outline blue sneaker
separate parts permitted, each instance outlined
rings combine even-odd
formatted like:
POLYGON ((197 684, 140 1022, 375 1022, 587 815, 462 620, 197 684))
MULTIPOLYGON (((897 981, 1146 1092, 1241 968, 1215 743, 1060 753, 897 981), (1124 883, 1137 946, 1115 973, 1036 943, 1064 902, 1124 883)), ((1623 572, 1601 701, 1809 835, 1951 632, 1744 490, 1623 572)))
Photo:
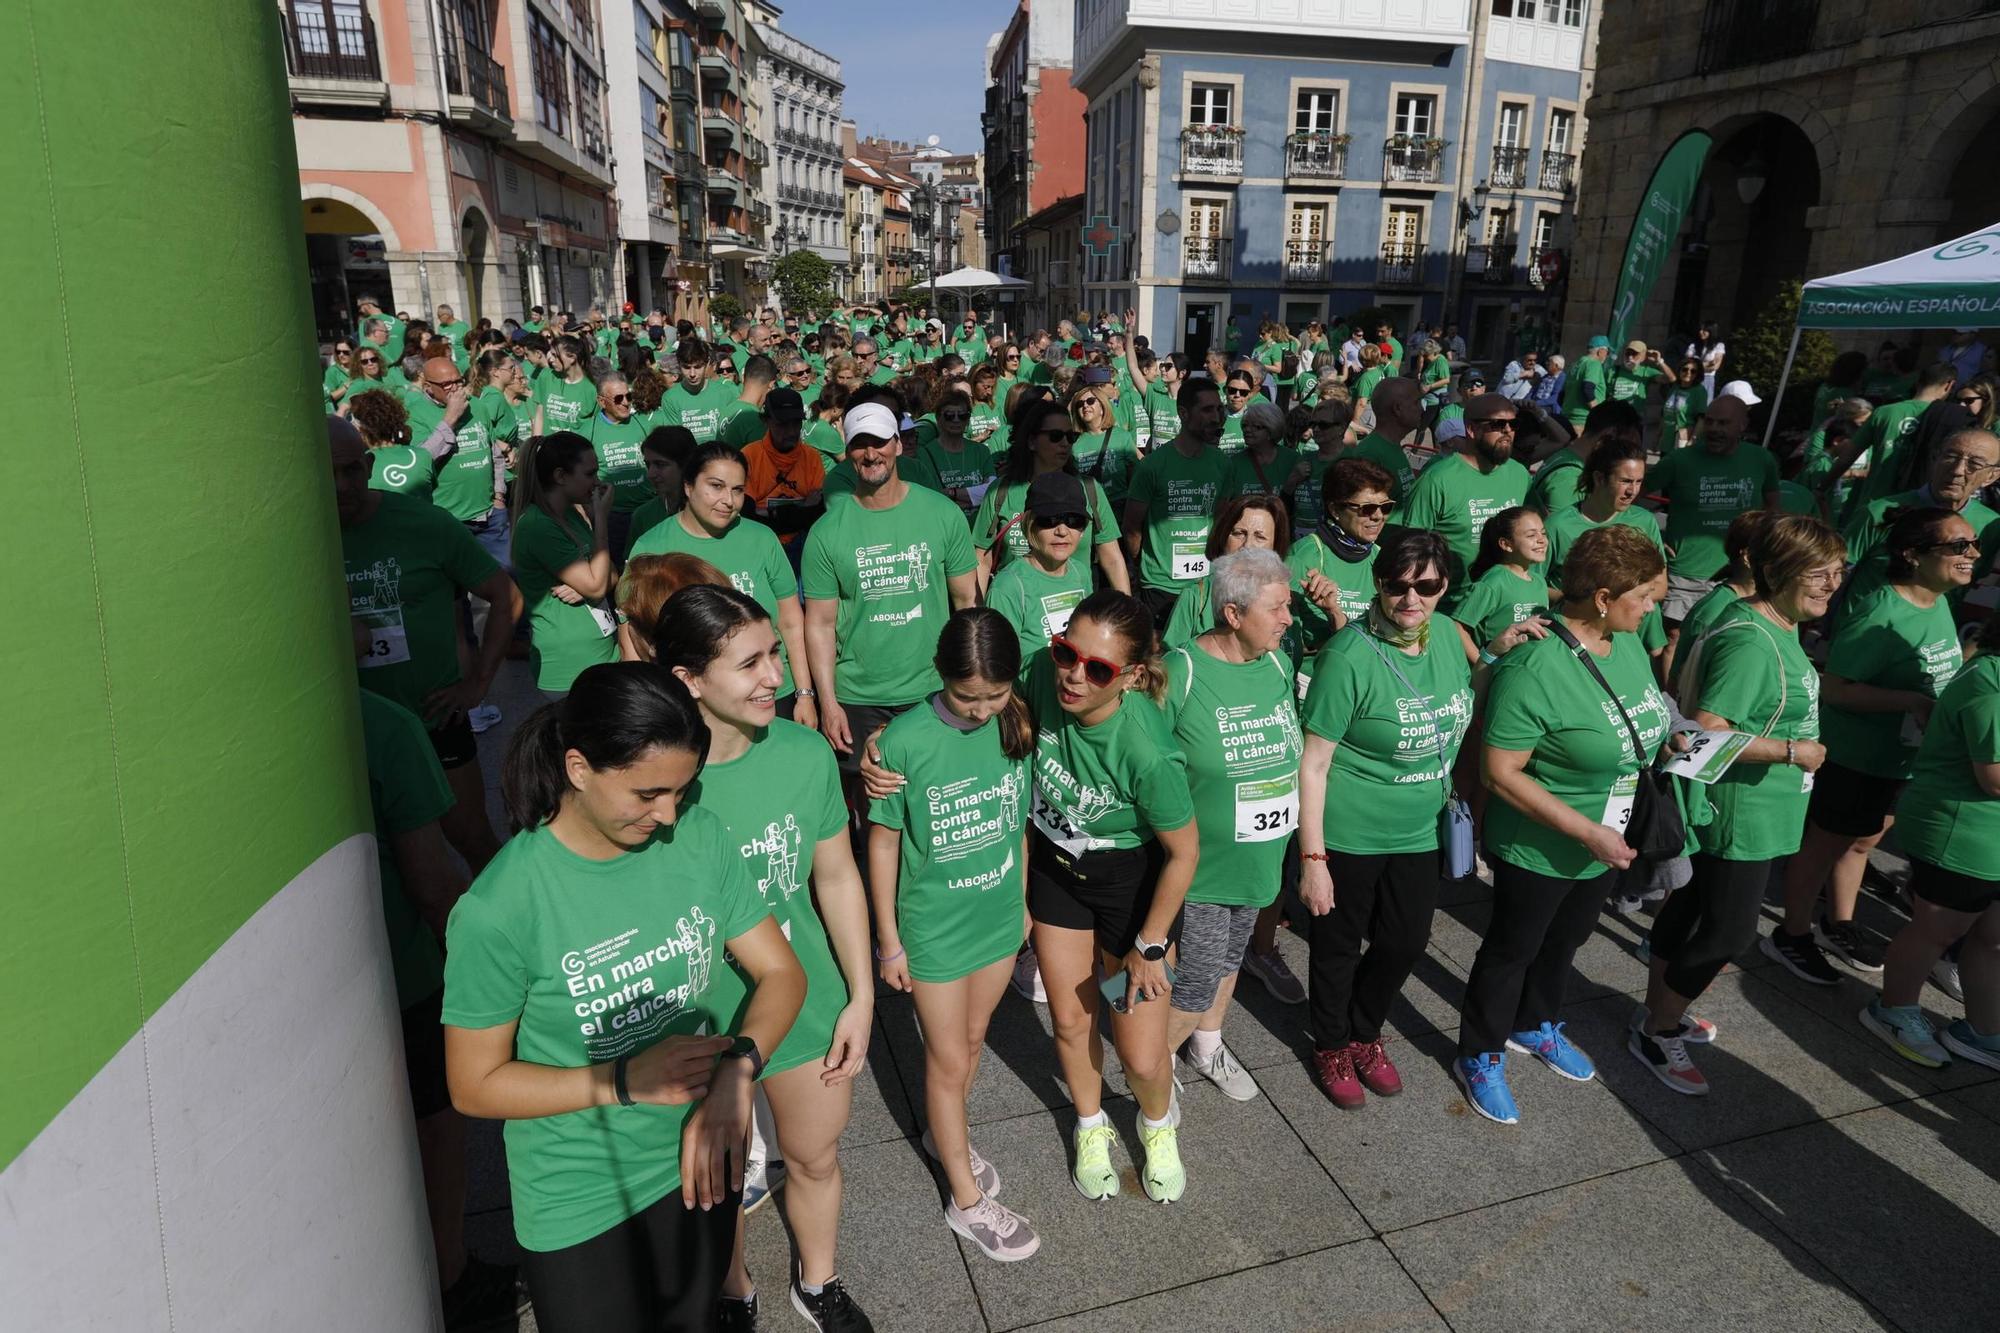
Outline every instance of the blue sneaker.
POLYGON ((1590 1081, 1597 1071, 1590 1059, 1566 1037, 1563 1030, 1566 1024, 1544 1022, 1537 1030, 1513 1033, 1505 1043, 1508 1050, 1537 1057, 1560 1076, 1579 1082, 1590 1081))
POLYGON ((1870 1002, 1859 1014, 1861 1024, 1897 1054, 1910 1062, 1929 1068, 1942 1068, 1950 1063, 1951 1053, 1937 1041, 1935 1030, 1919 1006, 1885 1006, 1878 998, 1870 1002))
POLYGON ((1453 1074, 1464 1088, 1469 1102, 1474 1110, 1487 1119, 1503 1124, 1516 1124, 1519 1120, 1518 1109, 1506 1080, 1505 1067, 1507 1058, 1504 1052, 1488 1052, 1477 1056, 1457 1058, 1453 1064, 1453 1074))
POLYGON ((1966 1020, 1961 1018, 1951 1021, 1940 1034, 1943 1045, 1957 1055, 1994 1069, 2000 1069, 2000 1034, 1981 1034, 1966 1020))

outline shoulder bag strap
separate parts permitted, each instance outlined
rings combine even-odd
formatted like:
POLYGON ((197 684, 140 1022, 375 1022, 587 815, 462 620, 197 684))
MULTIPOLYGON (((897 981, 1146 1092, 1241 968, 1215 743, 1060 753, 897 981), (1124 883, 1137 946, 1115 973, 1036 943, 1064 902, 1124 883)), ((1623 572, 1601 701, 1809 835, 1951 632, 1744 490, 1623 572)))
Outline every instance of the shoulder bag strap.
POLYGON ((1591 654, 1560 619, 1552 616, 1547 621, 1552 631, 1609 697, 1624 723, 1632 742, 1634 755, 1642 768, 1649 762, 1636 727, 1615 691, 1609 684, 1591 654))
MULTIPOLYGON (((1788 686, 1785 677, 1782 653, 1769 631, 1760 623, 1762 616, 1754 620, 1735 620, 1713 628, 1702 635, 1694 646, 1696 655, 1689 665, 1684 678, 1688 683, 1699 686, 1699 652, 1711 639, 1739 625, 1747 625, 1758 630, 1771 646, 1778 669, 1779 699, 1777 707, 1758 736, 1761 740, 1772 735, 1788 704, 1788 686)), ((1690 701, 1689 711, 1700 711, 1698 689, 1695 698, 1690 701)))
MULTIPOLYGON (((1422 693, 1414 686, 1393 659, 1383 648, 1379 640, 1358 621, 1350 621, 1350 628, 1362 635, 1403 687, 1413 697, 1419 697, 1422 693)), ((1444 736, 1439 723, 1440 712, 1433 710, 1430 721, 1434 728, 1435 749, 1431 752, 1440 760, 1442 784, 1449 799, 1454 793, 1448 766, 1444 764, 1446 749, 1444 736)))

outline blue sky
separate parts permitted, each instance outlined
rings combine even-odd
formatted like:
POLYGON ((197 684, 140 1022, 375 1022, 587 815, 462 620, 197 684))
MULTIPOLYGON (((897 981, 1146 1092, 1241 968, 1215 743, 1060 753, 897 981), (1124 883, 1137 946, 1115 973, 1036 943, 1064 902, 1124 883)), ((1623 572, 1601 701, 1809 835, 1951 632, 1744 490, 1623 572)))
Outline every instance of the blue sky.
POLYGON ((858 134, 921 142, 934 133, 951 152, 980 151, 979 117, 984 107, 986 39, 1004 27, 1015 9, 1010 0, 782 0, 781 28, 842 61, 846 115, 856 122, 858 134))

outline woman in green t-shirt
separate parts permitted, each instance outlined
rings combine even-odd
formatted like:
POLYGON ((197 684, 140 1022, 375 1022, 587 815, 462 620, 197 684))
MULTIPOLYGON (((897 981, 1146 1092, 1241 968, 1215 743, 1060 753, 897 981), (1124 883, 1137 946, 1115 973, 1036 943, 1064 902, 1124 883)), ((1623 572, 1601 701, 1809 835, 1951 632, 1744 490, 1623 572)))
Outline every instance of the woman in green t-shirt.
POLYGON ((1661 410, 1661 445, 1665 448, 1682 448, 1692 441, 1695 425, 1708 406, 1709 392, 1704 386, 1702 363, 1695 357, 1683 357, 1679 363, 1674 379, 1666 391, 1661 410))
POLYGON ((336 340, 322 378, 324 411, 329 415, 336 414, 353 376, 353 344, 351 339, 343 338, 336 340))
POLYGON ((791 1028, 807 991, 805 972, 750 882, 726 828, 711 812, 687 806, 709 737, 689 691, 662 667, 620 662, 584 671, 565 701, 542 707, 521 724, 507 755, 501 791, 518 832, 453 908, 448 928, 444 1006, 447 1076, 454 1105, 470 1116, 505 1121, 514 1223, 539 1327, 558 1333, 608 1328, 713 1329, 729 1257, 756 1076, 791 1028))
MULTIPOLYGON (((1453 794, 1452 762, 1475 714, 1475 671, 1435 613, 1447 590, 1448 544, 1428 530, 1400 528, 1386 536, 1373 566, 1374 595, 1364 610, 1321 648, 1303 710, 1305 734, 1300 781, 1301 902, 1305 908, 1311 971, 1310 1017, 1315 1077, 1334 1104, 1352 1110, 1365 1104, 1364 1088, 1382 1097, 1400 1092, 1403 1082, 1383 1047, 1382 1028, 1392 1004, 1427 945, 1441 880, 1439 814, 1453 794)), ((1543 631, 1524 624, 1502 632, 1476 670, 1481 686, 1487 664, 1543 631)))
POLYGON ((966 433, 968 439, 985 447, 990 458, 997 459, 1008 448, 1009 436, 1005 419, 1003 391, 998 367, 990 362, 970 368, 967 380, 971 398, 971 413, 966 433))
MULTIPOLYGON (((1753 593, 1755 586, 1749 563, 1749 550, 1752 538, 1765 519, 1768 511, 1750 510, 1734 516, 1725 534, 1724 545, 1727 563, 1713 588, 1693 605, 1681 622, 1679 642, 1691 646, 1701 638, 1729 606, 1753 593)), ((1678 699, 1683 693, 1678 671, 1672 671, 1668 683, 1670 692, 1678 699)))
POLYGON ((1606 869, 1625 870, 1637 859, 1623 835, 1635 802, 1639 770, 1654 760, 1670 731, 1671 715, 1636 633, 1665 591, 1665 564, 1659 549, 1630 527, 1609 524, 1580 536, 1571 554, 1562 601, 1547 636, 1509 655, 1495 673, 1484 713, 1483 770, 1491 793, 1481 832, 1494 876, 1494 912, 1468 977, 1454 1072, 1477 1113, 1505 1124, 1519 1119, 1505 1070, 1509 1051, 1536 1056, 1563 1078, 1584 1082, 1595 1077, 1595 1065, 1564 1035, 1563 1006, 1572 960, 1598 919, 1609 886, 1606 869))
MULTIPOLYGON (((770 1057, 761 1083, 788 1175, 783 1207, 799 1252, 792 1299, 814 1309, 842 1300, 835 1261, 843 1182, 836 1148, 851 1111, 852 1081, 865 1059, 874 1017, 866 896, 848 837, 847 817, 833 751, 817 732, 778 716, 777 695, 786 670, 769 612, 757 599, 735 588, 697 585, 674 594, 659 619, 658 658, 694 695, 709 733, 705 762, 689 799, 721 820, 760 894, 805 970, 807 994, 791 1030, 770 1057)), ((723 1299, 754 1306, 755 1292, 744 1262, 740 1226, 723 1299)))
POLYGON ((1342 458, 1326 470, 1323 480, 1325 507, 1319 527, 1297 539, 1287 561, 1294 574, 1294 612, 1302 628, 1305 663, 1302 667, 1301 694, 1309 683, 1310 664, 1321 646, 1351 619, 1364 613, 1374 594, 1373 566, 1380 538, 1395 507, 1391 497, 1394 480, 1387 470, 1362 457, 1342 458))
POLYGON ((396 394, 385 389, 361 387, 363 382, 357 379, 345 403, 348 417, 360 433, 368 451, 371 468, 368 485, 372 489, 430 500, 435 486, 435 461, 427 450, 412 442, 407 408, 396 394))
POLYGON ((1528 506, 1512 506, 1492 516, 1482 528, 1478 553, 1468 570, 1469 588, 1452 613, 1469 663, 1478 663, 1482 646, 1491 642, 1508 628, 1541 613, 1547 607, 1547 583, 1541 572, 1550 552, 1545 524, 1540 514, 1528 506))
MULTIPOLYGON (((1080 476, 1071 454, 1077 435, 1065 406, 1045 396, 1017 406, 1010 429, 1011 447, 997 462, 997 477, 987 491, 972 526, 973 544, 978 554, 978 582, 983 589, 1003 562, 1026 555, 1026 534, 1020 528, 1030 482, 1042 473, 1060 471, 1080 476)), ((1122 590, 1131 588, 1117 518, 1104 485, 1095 478, 1081 478, 1088 498, 1092 529, 1085 540, 1106 585, 1122 590)))
POLYGON ((1896 512, 1882 544, 1889 557, 1884 583, 1845 604, 1824 661, 1821 728, 1828 758, 1814 778, 1802 844, 1786 866, 1785 918, 1760 945, 1763 951, 1805 981, 1834 985, 1840 977, 1823 956, 1823 949, 1862 973, 1880 973, 1881 953, 1853 923, 1868 855, 1894 821, 1896 802, 1913 770, 1918 744, 1936 699, 1957 673, 1963 659, 1948 595, 1972 582, 1980 553, 1972 526, 1947 508, 1912 508, 1896 512), (1822 885, 1828 894, 1825 920, 1814 927, 1822 885))
POLYGON ((1036 747, 1035 725, 1014 687, 1022 659, 1011 628, 991 609, 969 608, 956 612, 943 628, 934 661, 943 685, 928 701, 894 719, 878 739, 882 765, 903 779, 891 794, 870 801, 869 856, 881 979, 894 989, 912 993, 924 1036, 925 1150, 940 1162, 951 1192, 943 1213, 952 1230, 1001 1263, 1030 1258, 1040 1244, 1027 1220, 998 1203, 999 1173, 970 1145, 967 1106, 991 1016, 1004 993, 1027 928, 1025 897, 1028 759, 1036 747))
POLYGON ((2000 615, 1985 621, 1972 656, 1932 708, 1904 803, 1897 837, 1911 859, 1912 918, 1887 949, 1880 996, 1861 1013, 1861 1023, 1903 1057, 1936 1068, 1955 1054, 1990 1068, 2000 1068, 2000 865, 1994 850, 2000 843, 2000 615), (1933 967, 1953 945, 1960 945, 1966 1015, 1936 1034, 1919 1004, 1923 983, 1933 967))
POLYGON ((596 456, 588 440, 572 431, 532 439, 523 453, 512 528, 511 562, 527 609, 531 631, 531 656, 538 687, 551 699, 560 699, 579 672, 591 665, 617 660, 616 618, 609 601, 617 580, 607 543, 615 490, 598 480, 596 456))
POLYGON ((1123 506, 1133 469, 1139 460, 1134 432, 1118 424, 1108 386, 1087 385, 1077 390, 1069 401, 1071 424, 1077 434, 1071 451, 1078 474, 1103 486, 1115 511, 1123 506))
POLYGON ((1015 633, 1024 659, 1048 644, 1049 638, 1065 629, 1073 610, 1093 591, 1090 567, 1077 555, 1091 526, 1083 483, 1063 471, 1039 474, 1030 484, 1019 527, 1027 532, 1027 556, 1005 562, 986 590, 985 603, 1004 617, 1015 633))
POLYGON ((994 476, 992 458, 986 446, 968 437, 974 409, 969 395, 963 388, 946 388, 939 396, 934 408, 937 435, 920 445, 919 455, 929 462, 943 487, 944 494, 958 504, 969 520, 976 511, 985 486, 994 476))
POLYGON ((587 425, 598 408, 598 390, 589 373, 583 342, 575 336, 564 335, 555 339, 549 351, 547 372, 537 386, 533 416, 534 434, 543 436, 560 431, 573 431, 587 425))
POLYGON ((1843 574, 1846 548, 1838 533, 1815 517, 1779 514, 1757 529, 1748 554, 1756 591, 1723 612, 1683 668, 1683 708, 1703 730, 1744 732, 1756 737, 1713 784, 1686 784, 1690 819, 1697 845, 1690 883, 1670 896, 1653 923, 1647 1003, 1629 1033, 1628 1047, 1644 1066, 1677 1092, 1703 1094, 1708 1082, 1687 1057, 1680 1034, 1685 1009, 1753 939, 1773 862, 1798 851, 1815 774, 1827 756, 1820 735, 1820 677, 1799 644, 1798 625, 1822 618, 1843 574))

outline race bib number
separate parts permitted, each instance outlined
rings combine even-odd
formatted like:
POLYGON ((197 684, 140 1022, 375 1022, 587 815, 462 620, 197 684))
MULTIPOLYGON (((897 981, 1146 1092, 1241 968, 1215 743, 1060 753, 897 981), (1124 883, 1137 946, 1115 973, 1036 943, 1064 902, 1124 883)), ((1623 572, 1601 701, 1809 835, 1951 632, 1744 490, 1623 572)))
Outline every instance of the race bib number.
POLYGON ((1079 855, 1090 848, 1092 841, 1089 835, 1072 824, 1062 812, 1046 801, 1038 785, 1034 791, 1031 806, 1031 819, 1038 830, 1051 841, 1072 855, 1079 855))
POLYGON ((399 616, 392 621, 374 624, 374 617, 359 617, 368 634, 367 648, 359 663, 361 668, 366 669, 404 663, 410 660, 406 629, 399 616))
POLYGON ((1297 827, 1299 802, 1295 776, 1288 775, 1279 778, 1241 782, 1236 785, 1235 816, 1235 841, 1239 843, 1269 842, 1289 837, 1297 827))
POLYGON ((1801 769, 1801 792, 1809 794, 1814 789, 1815 773, 1801 769))
POLYGON ((1635 805, 1638 777, 1637 772, 1620 777, 1612 788, 1600 822, 1622 835, 1628 827, 1635 805))
POLYGON ((1176 580, 1187 581, 1199 579, 1207 575, 1209 568, 1205 540, 1189 542, 1174 542, 1171 546, 1171 574, 1176 580))
POLYGON ((592 604, 588 608, 593 619, 597 625, 601 636, 609 637, 617 632, 617 622, 614 614, 608 609, 600 605, 592 604))

